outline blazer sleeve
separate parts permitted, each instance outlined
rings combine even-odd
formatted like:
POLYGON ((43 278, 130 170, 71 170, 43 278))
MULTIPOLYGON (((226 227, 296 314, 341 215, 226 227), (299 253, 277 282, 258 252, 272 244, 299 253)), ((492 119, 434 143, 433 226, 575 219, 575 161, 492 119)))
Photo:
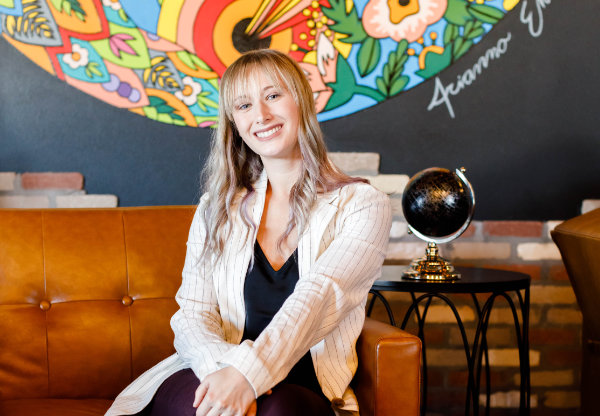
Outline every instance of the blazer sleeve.
POLYGON ((360 184, 342 188, 335 236, 331 243, 318 258, 307 273, 303 273, 295 288, 271 322, 254 342, 248 340, 228 351, 221 359, 221 363, 234 366, 246 377, 255 390, 256 397, 263 394, 284 378, 299 359, 314 345, 320 342, 331 332, 353 311, 359 308, 363 311, 369 289, 380 274, 386 252, 392 216, 389 198, 369 185, 360 184))
POLYGON ((186 256, 182 276, 182 283, 176 295, 176 300, 180 307, 171 319, 171 326, 175 334, 174 345, 176 350, 181 359, 188 364, 195 374, 201 380, 207 375, 221 368, 218 362, 221 357, 235 346, 226 340, 213 283, 209 269, 209 262, 202 259, 200 255, 204 244, 205 228, 202 214, 206 201, 206 194, 202 199, 195 213, 189 233, 186 256))

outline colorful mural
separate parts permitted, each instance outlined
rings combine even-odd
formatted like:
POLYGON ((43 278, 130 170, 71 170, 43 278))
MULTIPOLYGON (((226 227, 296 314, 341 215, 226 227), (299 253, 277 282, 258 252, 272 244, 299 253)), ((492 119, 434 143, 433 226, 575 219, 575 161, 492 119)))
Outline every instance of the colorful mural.
POLYGON ((376 104, 416 86, 451 65, 487 34, 519 0, 160 0, 0 0, 0 30, 3 38, 42 68, 73 86, 105 102, 161 122, 185 126, 209 127, 216 125, 219 79, 226 67, 245 51, 267 47, 283 51, 297 60, 305 72, 314 91, 319 119, 323 121, 348 115, 376 104))

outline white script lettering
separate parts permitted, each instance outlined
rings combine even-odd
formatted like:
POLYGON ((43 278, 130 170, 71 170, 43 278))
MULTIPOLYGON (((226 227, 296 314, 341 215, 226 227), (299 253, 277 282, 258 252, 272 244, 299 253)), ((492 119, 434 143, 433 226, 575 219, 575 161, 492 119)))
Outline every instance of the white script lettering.
POLYGON ((449 96, 456 96, 467 86, 471 85, 476 79, 488 66, 490 60, 500 58, 507 50, 509 42, 511 38, 511 34, 509 31, 505 37, 499 39, 496 45, 488 49, 484 55, 482 55, 472 67, 467 69, 463 74, 457 76, 456 84, 450 83, 445 87, 439 78, 436 76, 434 93, 432 99, 427 108, 429 111, 438 106, 445 104, 449 113, 451 118, 455 118, 453 107, 449 96))
POLYGON ((539 37, 542 33, 544 24, 543 15, 543 11, 551 2, 551 0, 534 0, 536 8, 537 14, 537 19, 534 18, 533 11, 527 9, 528 1, 524 0, 521 7, 520 18, 521 22, 527 25, 531 36, 535 37, 539 37), (535 22, 535 21, 537 21, 537 26, 535 22))

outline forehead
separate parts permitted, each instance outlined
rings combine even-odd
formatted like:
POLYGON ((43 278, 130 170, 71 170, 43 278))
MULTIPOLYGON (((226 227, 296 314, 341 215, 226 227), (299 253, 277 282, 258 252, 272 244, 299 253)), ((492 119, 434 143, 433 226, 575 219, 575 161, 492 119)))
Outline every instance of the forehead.
POLYGON ((287 89, 284 82, 276 72, 270 71, 266 68, 261 68, 254 66, 240 72, 232 81, 230 91, 230 99, 235 100, 239 99, 241 97, 247 97, 253 95, 260 94, 270 88, 283 89, 287 89))

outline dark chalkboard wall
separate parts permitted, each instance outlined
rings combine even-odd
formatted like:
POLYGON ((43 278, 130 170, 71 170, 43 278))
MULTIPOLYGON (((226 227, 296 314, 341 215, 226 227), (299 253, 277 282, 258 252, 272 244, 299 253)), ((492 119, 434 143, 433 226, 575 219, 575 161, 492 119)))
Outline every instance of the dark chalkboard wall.
MULTIPOLYGON (((453 119, 444 105, 426 110, 434 94, 435 80, 430 80, 387 102, 347 117, 322 123, 330 150, 376 152, 381 154, 381 172, 413 174, 429 166, 454 167, 465 166, 477 197, 476 220, 526 219, 535 220, 563 219, 578 215, 583 198, 600 198, 600 104, 600 55, 598 43, 600 36, 600 3, 596 0, 537 0, 542 5, 543 32, 535 38, 520 18, 521 3, 458 62, 439 75, 440 82, 446 86, 474 65, 480 57, 510 33, 506 51, 457 95, 450 97, 455 115, 453 119)), ((79 171, 85 175, 87 192, 117 194, 121 206, 195 203, 198 197, 198 175, 207 152, 211 130, 168 126, 110 106, 71 87, 37 67, 4 40, 0 40, 0 171, 79 171)), ((530 0, 526 10, 531 11, 535 30, 540 27, 535 2, 530 0)))

